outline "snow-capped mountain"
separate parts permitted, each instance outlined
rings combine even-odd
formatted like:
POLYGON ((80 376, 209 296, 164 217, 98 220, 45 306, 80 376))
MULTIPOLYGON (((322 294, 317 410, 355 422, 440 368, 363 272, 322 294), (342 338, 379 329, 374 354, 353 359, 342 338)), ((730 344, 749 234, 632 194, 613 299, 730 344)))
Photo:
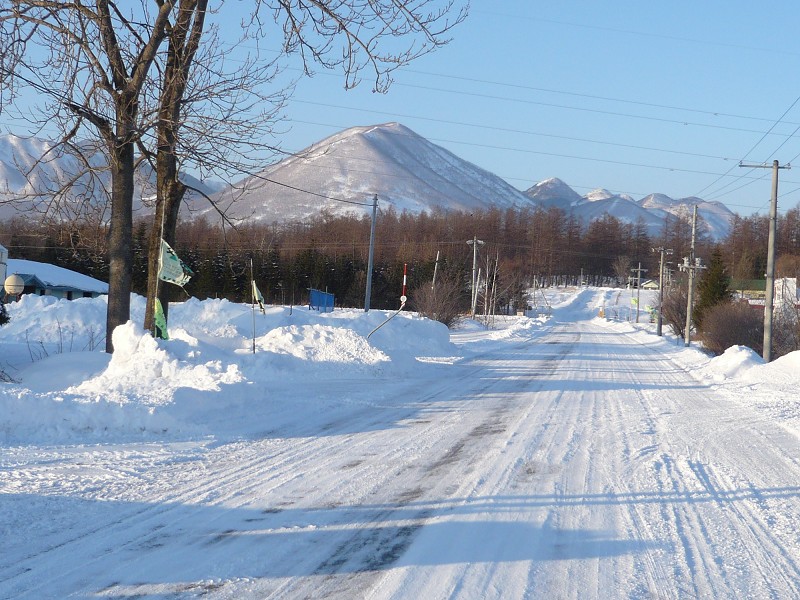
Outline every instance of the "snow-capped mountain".
POLYGON ((562 208, 565 206, 571 206, 579 203, 584 199, 580 195, 560 179, 556 178, 550 178, 535 184, 524 193, 539 204, 546 207, 551 206, 558 206, 562 208))
MULTIPOLYGON (((651 194, 640 200, 599 188, 581 196, 559 178, 547 179, 522 192, 495 175, 434 144, 397 122, 344 130, 231 186, 220 189, 186 175, 184 180, 208 194, 232 217, 265 222, 305 220, 326 212, 333 215, 370 213, 373 196, 378 195, 380 207, 415 213, 437 210, 470 212, 494 207, 505 208, 530 206, 557 207, 575 216, 587 224, 607 213, 627 223, 635 223, 641 219, 652 237, 660 236, 670 215, 690 218, 693 205, 698 206, 702 226, 714 239, 722 239, 729 231, 733 213, 719 202, 707 202, 697 198, 673 199, 663 194, 651 194)), ((60 151, 46 140, 5 135, 0 138, 0 219, 12 218, 18 211, 31 212, 31 206, 3 204, 3 200, 67 180, 80 172, 81 164, 74 156, 60 151)), ((105 202, 110 176, 102 171, 94 183, 85 175, 74 188, 73 201, 80 204, 87 194, 98 207, 105 202)), ((149 167, 143 167, 137 178, 135 205, 141 215, 150 209, 142 199, 153 194, 148 188, 155 178, 149 167)), ((105 154, 99 149, 84 144, 83 150, 92 165, 99 168, 106 164, 105 154)), ((217 216, 205 201, 188 194, 187 203, 196 207, 191 214, 217 216)))
POLYGON ((713 238, 718 239, 727 235, 730 231, 733 214, 724 204, 714 201, 706 201, 696 197, 689 197, 676 200, 662 194, 651 194, 640 200, 640 205, 649 210, 662 210, 670 214, 687 219, 691 219, 693 208, 696 204, 698 208, 698 214, 702 219, 704 225, 713 238))
POLYGON ((415 213, 437 209, 469 212, 494 206, 502 208, 530 206, 531 199, 499 177, 464 160, 397 123, 350 128, 327 138, 247 179, 239 182, 216 197, 217 202, 235 217, 268 222, 302 220, 319 214, 324 211, 334 215, 351 214, 365 214, 371 211, 372 198, 377 194, 380 207, 392 206, 398 211, 406 210, 415 213))
MULTIPOLYGON (((25 138, 13 135, 1 135, 0 140, 0 218, 6 218, 30 211, 33 200, 28 200, 16 206, 1 202, 14 197, 30 195, 38 190, 56 189, 61 183, 75 178, 81 171, 78 159, 59 150, 52 142, 34 137, 25 138)), ((106 162, 102 155, 85 146, 91 168, 101 169, 106 162)), ((76 201, 93 186, 89 177, 82 177, 76 183, 76 201)))
MULTIPOLYGON (((106 156, 99 146, 88 143, 80 144, 80 149, 89 164, 96 173, 96 178, 83 173, 87 167, 73 154, 69 153, 50 141, 34 137, 22 137, 14 135, 0 135, 0 219, 7 219, 22 213, 30 213, 33 206, 44 205, 46 200, 33 200, 33 195, 38 192, 58 190, 66 181, 76 180, 67 197, 67 202, 74 202, 76 206, 83 206, 87 195, 94 206, 103 206, 110 192, 110 174, 103 168, 108 164, 106 156), (3 201, 24 196, 28 199, 18 203, 8 203, 3 201)), ((148 164, 142 164, 138 170, 134 195, 134 210, 143 214, 150 210, 142 199, 154 194, 152 187, 155 182, 155 176, 148 164)), ((184 175, 184 181, 209 195, 219 191, 222 185, 201 182, 189 175, 184 175)), ((197 195, 187 193, 187 202, 197 202, 197 195)))
POLYGON ((700 225, 713 239, 723 239, 729 232, 734 214, 724 205, 718 202, 707 202, 699 198, 693 197, 675 199, 663 194, 651 194, 638 201, 626 194, 615 194, 599 187, 582 197, 559 178, 551 178, 533 186, 524 193, 529 197, 548 206, 554 206, 574 215, 585 224, 608 214, 625 223, 636 223, 641 219, 647 227, 648 235, 654 238, 663 232, 666 219, 670 216, 675 216, 685 219, 690 219, 694 205, 698 205, 698 213, 701 218, 700 225))

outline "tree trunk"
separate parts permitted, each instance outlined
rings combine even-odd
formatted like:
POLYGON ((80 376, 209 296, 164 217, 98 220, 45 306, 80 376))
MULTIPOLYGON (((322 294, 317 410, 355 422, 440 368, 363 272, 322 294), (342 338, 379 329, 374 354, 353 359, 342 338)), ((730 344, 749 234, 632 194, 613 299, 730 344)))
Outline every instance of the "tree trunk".
POLYGON ((154 314, 156 293, 158 289, 158 298, 162 305, 165 317, 168 318, 169 292, 168 284, 161 283, 158 278, 158 267, 161 241, 162 237, 171 246, 175 246, 176 229, 180 204, 187 188, 177 180, 177 170, 174 163, 159 154, 157 161, 157 185, 159 198, 157 202, 153 225, 149 241, 148 255, 147 302, 144 323, 144 329, 153 332, 154 328, 154 314), (163 232, 161 225, 163 221, 163 232))
POLYGON ((112 204, 109 237, 109 287, 106 329, 106 352, 113 352, 112 334, 116 327, 127 322, 130 317, 130 301, 132 274, 132 210, 134 186, 134 144, 130 142, 123 142, 113 148, 111 157, 112 169, 112 204))

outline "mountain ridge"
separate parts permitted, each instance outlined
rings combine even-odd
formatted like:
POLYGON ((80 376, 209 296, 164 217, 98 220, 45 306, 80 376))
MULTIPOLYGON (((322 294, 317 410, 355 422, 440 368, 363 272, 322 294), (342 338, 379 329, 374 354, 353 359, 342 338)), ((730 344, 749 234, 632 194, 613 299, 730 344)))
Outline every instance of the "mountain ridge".
POLYGON ((557 207, 581 220, 585 226, 606 213, 628 224, 643 220, 650 236, 655 237, 662 233, 666 220, 671 216, 689 220, 694 206, 698 206, 698 215, 701 217, 699 227, 714 239, 722 239, 728 235, 734 215, 724 204, 714 201, 710 202, 694 196, 676 199, 661 193, 651 193, 637 201, 628 194, 615 194, 602 188, 594 189, 582 197, 559 178, 551 178, 533 186, 524 192, 535 201, 541 197, 545 198, 546 205, 557 207))
POLYGON ((243 179, 216 196, 215 200, 239 218, 250 216, 254 219, 269 222, 275 220, 303 220, 324 211, 336 215, 368 213, 373 196, 378 195, 382 205, 389 204, 399 211, 406 210, 414 213, 436 209, 470 212, 493 205, 507 208, 531 205, 531 200, 520 191, 497 176, 428 141, 399 123, 386 123, 379 125, 352 127, 325 138, 293 156, 267 167, 255 176, 243 179))
MULTIPOLYGON (((543 180, 523 192, 492 173, 427 140, 400 123, 390 123, 352 127, 333 134, 251 176, 218 190, 189 176, 183 175, 211 196, 218 206, 234 218, 266 223, 307 220, 323 214, 362 216, 371 213, 372 198, 377 194, 381 208, 391 206, 399 212, 446 211, 475 212, 495 207, 502 210, 511 208, 556 207, 581 220, 584 225, 607 214, 627 223, 645 222, 649 236, 656 237, 663 231, 666 220, 672 217, 691 218, 691 208, 697 204, 702 226, 713 239, 723 239, 729 232, 734 214, 723 204, 694 197, 674 199, 662 193, 652 193, 638 200, 599 187, 582 196, 557 177, 543 180)), ((66 177, 77 169, 74 158, 53 151, 51 141, 3 134, 0 138, 0 200, 31 191, 39 183, 66 177), (48 150, 51 157, 37 164, 36 160, 48 150)), ((135 198, 138 215, 150 210, 142 196, 152 175, 151 171, 140 176, 135 198)), ((188 198, 186 204, 193 206, 186 216, 216 216, 216 210, 197 198, 188 198)), ((20 213, 0 203, 0 220, 20 213)), ((100 168, 103 163, 102 153, 97 149, 90 155, 100 168)))

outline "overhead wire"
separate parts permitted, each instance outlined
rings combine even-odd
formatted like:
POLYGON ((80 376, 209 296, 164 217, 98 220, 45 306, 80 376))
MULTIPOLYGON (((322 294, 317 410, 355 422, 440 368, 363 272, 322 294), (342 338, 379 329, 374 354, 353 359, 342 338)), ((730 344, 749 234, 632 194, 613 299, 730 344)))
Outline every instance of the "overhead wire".
MULTIPOLYGON (((800 100, 800 96, 799 95, 784 112, 779 119, 774 122, 768 131, 763 134, 755 144, 745 153, 740 161, 740 163, 747 159, 747 158, 782 121, 787 114, 791 111, 800 100)), ((696 194, 694 195, 699 196, 703 193, 733 171, 737 165, 734 165, 729 169, 727 173, 719 177, 696 194)), ((749 171, 732 182, 727 183, 723 188, 728 186, 743 178, 755 169, 750 169, 749 171)), ((787 141, 797 132, 796 128, 792 135, 788 136, 787 141)), ((782 143, 780 147, 784 147, 782 143)), ((718 192, 722 190, 717 190, 718 192)))
MULTIPOLYGON (((403 71, 476 83, 483 83, 495 86, 557 94, 589 99, 637 105, 649 108, 676 110, 711 116, 766 121, 766 118, 711 111, 617 98, 586 94, 554 89, 499 82, 445 74, 437 74, 403 67, 403 71)), ((435 87, 395 82, 395 86, 488 98, 513 102, 521 102, 571 110, 576 110, 637 119, 646 119, 662 122, 703 127, 709 127, 754 133, 762 133, 761 139, 755 144, 754 148, 768 135, 772 133, 781 119, 774 123, 767 132, 707 123, 699 123, 614 111, 610 111, 552 103, 547 103, 530 100, 440 88, 435 87)), ((517 151, 576 160, 584 160, 642 168, 646 168, 706 175, 716 175, 717 179, 708 188, 730 174, 734 167, 721 174, 711 171, 688 169, 606 159, 521 149, 504 146, 496 146, 452 140, 436 139, 442 142, 505 150, 517 151)), ((500 130, 528 135, 536 135, 585 143, 593 143, 626 148, 667 153, 728 161, 732 158, 627 144, 616 144, 609 142, 543 133, 520 131, 507 128, 500 130)), ((369 203, 354 202, 317 193, 264 177, 265 181, 328 200, 368 206, 369 203)), ((449 124, 473 127, 489 127, 455 121, 437 120, 449 124)), ((436 119, 407 115, 402 115, 406 118, 413 118, 437 121, 436 119)), ((525 182, 530 179, 516 178, 509 178, 525 182)), ((737 182, 748 175, 737 176, 737 182)), ((747 185, 763 177, 755 177, 747 185)), ((783 143, 785 144, 793 136, 789 135, 783 143)), ((777 132, 773 135, 785 135, 777 132)))

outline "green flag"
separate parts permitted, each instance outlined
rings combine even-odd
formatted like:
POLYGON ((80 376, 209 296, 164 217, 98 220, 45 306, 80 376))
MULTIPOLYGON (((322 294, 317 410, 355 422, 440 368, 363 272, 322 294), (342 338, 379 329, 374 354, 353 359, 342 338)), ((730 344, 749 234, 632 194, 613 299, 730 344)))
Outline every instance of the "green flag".
POLYGON ((183 263, 172 248, 162 239, 161 242, 161 251, 159 261, 159 267, 158 276, 161 280, 178 285, 182 287, 188 282, 193 274, 190 268, 183 263))
POLYGON ((163 308, 158 298, 155 299, 154 320, 155 337, 159 339, 168 340, 167 325, 166 318, 163 311, 163 308))

